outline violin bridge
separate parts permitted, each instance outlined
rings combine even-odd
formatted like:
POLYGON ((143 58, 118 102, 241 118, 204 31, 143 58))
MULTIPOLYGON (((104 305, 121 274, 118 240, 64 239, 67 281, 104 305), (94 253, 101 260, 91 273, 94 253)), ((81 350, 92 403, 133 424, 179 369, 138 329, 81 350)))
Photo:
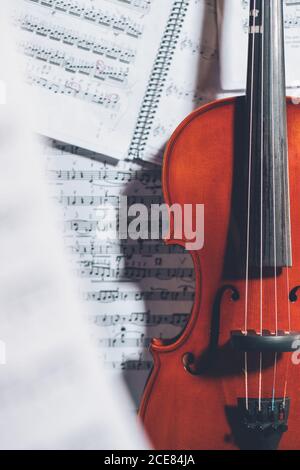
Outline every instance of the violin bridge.
POLYGON ((248 330, 247 332, 239 331, 231 331, 231 344, 234 349, 243 352, 272 352, 277 353, 292 352, 296 350, 300 336, 300 332, 290 332, 278 331, 277 333, 264 330, 262 334, 252 330, 248 330))
POLYGON ((288 431, 288 421, 290 406, 290 398, 266 399, 256 399, 258 398, 248 399, 240 398, 238 401, 238 409, 243 422, 243 423, 249 431, 253 431, 267 433, 271 431, 284 432, 288 431))

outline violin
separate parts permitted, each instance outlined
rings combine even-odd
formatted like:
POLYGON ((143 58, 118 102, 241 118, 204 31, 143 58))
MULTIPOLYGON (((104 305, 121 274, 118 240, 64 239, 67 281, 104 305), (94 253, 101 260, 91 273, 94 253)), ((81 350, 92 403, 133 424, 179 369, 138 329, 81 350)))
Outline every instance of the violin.
MULTIPOLYGON (((166 148, 163 167, 163 193, 168 207, 204 204, 204 245, 202 249, 191 251, 195 271, 196 285, 195 303, 187 325, 179 337, 172 340, 153 339, 150 347, 155 363, 144 392, 139 414, 155 448, 177 450, 300 449, 300 443, 300 291, 300 108, 295 100, 286 97, 284 46, 284 27, 283 0, 250 0, 250 13, 247 85, 246 96, 215 101, 196 110, 185 119, 174 132, 166 148)), ((170 211, 170 235, 165 242, 187 247, 187 238, 175 236, 173 216, 170 211)))

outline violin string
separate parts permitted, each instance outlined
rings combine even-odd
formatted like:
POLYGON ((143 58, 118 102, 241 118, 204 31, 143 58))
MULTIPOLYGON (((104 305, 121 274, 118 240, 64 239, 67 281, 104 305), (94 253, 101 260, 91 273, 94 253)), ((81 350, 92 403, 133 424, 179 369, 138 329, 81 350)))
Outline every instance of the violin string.
MULTIPOLYGON (((288 264, 289 266, 288 251, 288 242, 291 245, 291 240, 292 239, 288 240, 288 230, 286 227, 286 234, 285 232, 286 242, 286 276, 287 298, 288 322, 288 333, 291 333, 292 329, 291 320, 291 308, 289 294, 290 296, 290 282, 289 269, 288 264)), ((285 209, 288 213, 288 219, 286 216, 286 219, 290 220, 290 211, 289 213, 290 205, 290 199, 289 176, 289 162, 287 158, 287 185, 284 177, 284 190, 286 194, 287 192, 288 198, 288 207, 285 209)), ((290 362, 291 358, 288 358, 287 360, 285 380, 284 389, 284 398, 283 405, 285 409, 287 395, 288 379, 289 374, 290 362)), ((291 252, 292 254, 292 245, 290 247, 291 252)))
POLYGON ((249 353, 245 352, 245 367, 244 371, 245 375, 245 392, 246 402, 246 406, 247 412, 249 409, 249 400, 248 383, 248 354, 249 353))
MULTIPOLYGON (((292 255, 292 244, 291 237, 288 238, 288 232, 290 235, 290 194, 289 171, 289 160, 287 157, 287 165, 286 174, 284 178, 284 193, 287 194, 288 199, 288 205, 285 205, 285 219, 289 221, 288 229, 287 226, 285 231, 286 243, 286 276, 287 298, 288 322, 288 333, 291 333, 292 329, 291 320, 291 307, 289 295, 290 295, 290 281, 289 268, 288 245, 292 255)), ((285 408, 287 395, 288 379, 290 366, 290 362, 291 358, 288 358, 287 361, 285 378, 284 389, 284 398, 283 405, 285 408)), ((284 99, 286 100, 285 94, 284 99)))
MULTIPOLYGON (((291 237, 289 240, 288 236, 288 232, 289 228, 286 227, 285 233, 286 241, 286 276, 287 298, 288 321, 288 333, 291 333, 292 329, 291 320, 291 315, 290 292, 290 281, 289 268, 288 249, 289 243, 290 245, 290 253, 292 253, 291 237)), ((289 160, 287 157, 287 173, 284 179, 284 192, 287 194, 288 198, 288 205, 285 210, 287 211, 287 215, 286 220, 288 220, 290 225, 290 197, 289 174, 289 160), (286 176, 287 178, 287 185, 286 182, 286 176)))
POLYGON ((262 56, 261 83, 261 137, 261 164, 260 168, 261 174, 260 173, 261 178, 260 185, 261 185, 260 204, 260 332, 262 336, 263 330, 263 200, 264 193, 263 195, 264 187, 263 189, 264 181, 263 167, 264 165, 264 0, 262 0, 262 9, 261 13, 262 21, 262 39, 261 52, 262 56))
POLYGON ((259 410, 261 413, 262 409, 262 372, 263 354, 261 353, 260 352, 259 363, 260 372, 259 377, 259 410))
POLYGON ((291 359, 289 358, 288 357, 287 363, 285 379, 284 390, 284 394, 283 405, 285 409, 287 396, 288 378, 290 366, 290 363, 291 359))
POLYGON ((272 401, 272 409, 274 412, 275 407, 276 389, 277 364, 277 351, 275 354, 274 362, 274 366, 273 383, 272 401))
MULTIPOLYGON (((261 142, 261 186, 260 209, 260 334, 263 335, 263 190, 264 176, 263 172, 264 158, 264 40, 265 18, 264 0, 262 0, 261 7, 261 23, 262 27, 261 34, 261 53, 262 57, 261 82, 261 142)), ((262 353, 260 353, 259 366, 259 412, 262 408, 262 366, 263 360, 262 353)))
MULTIPOLYGON (((251 202, 251 183, 252 161, 252 149, 253 127, 253 116, 254 94, 254 74, 255 52, 255 34, 252 34, 252 46, 251 69, 250 99, 250 115, 249 122, 250 126, 249 133, 249 160, 248 179, 247 224, 246 258, 246 271, 245 294, 245 318, 244 333, 247 334, 248 326, 248 308, 249 286, 249 265, 250 243, 250 224, 251 202)), ((245 352, 245 383, 246 409, 249 409, 248 380, 248 354, 249 353, 245 352)), ((254 12, 253 16, 254 28, 256 27, 256 17, 254 12)), ((254 0, 253 8, 253 12, 257 11, 256 10, 256 0, 254 0)), ((249 27, 249 33, 251 26, 251 16, 249 19, 250 26, 249 27)))
MULTIPOLYGON (((245 324, 244 331, 247 335, 248 321, 248 307, 249 285, 249 266, 250 244, 250 224, 251 202, 251 181, 252 159, 252 148, 253 126, 253 116, 254 94, 254 72, 255 50, 255 36, 256 35, 252 34, 252 47, 251 70, 251 75, 250 98, 250 117, 249 121, 250 126, 249 135, 249 157, 248 180, 248 190, 247 213, 247 226, 246 267, 245 299, 245 324)), ((254 0, 254 12, 256 9, 256 0, 254 0)), ((254 24, 254 28, 256 25, 256 18, 254 15, 254 24)), ((250 32, 250 25, 249 30, 250 32)))
MULTIPOLYGON (((274 67, 273 56, 274 55, 270 54, 271 58, 271 102, 272 142, 272 151, 273 169, 272 173, 273 181, 273 224, 274 246, 274 290, 275 312, 275 333, 278 337, 278 297, 277 274, 277 244, 276 221, 276 188, 275 165, 275 134, 274 111, 274 89, 275 85, 274 78, 274 67)), ((274 358, 274 375, 272 397, 273 395, 272 405, 273 410, 275 405, 276 387, 277 359, 277 353, 275 353, 274 358)), ((274 3, 270 1, 270 15, 273 23, 274 13, 274 3)), ((273 24, 271 24, 270 31, 270 36, 271 44, 274 44, 273 24)))
MULTIPOLYGON (((289 273, 289 269, 287 265, 286 270, 286 275, 287 291, 287 295, 288 313, 288 333, 291 333, 292 329, 291 324, 291 309, 289 296, 290 294, 290 286, 289 273)), ((288 243, 288 239, 287 234, 286 232, 286 243, 288 243)), ((288 262, 287 263, 288 265, 288 262)))
MULTIPOLYGON (((276 221, 276 187, 275 164, 275 134, 274 111, 274 85, 275 87, 274 78, 274 68, 273 57, 271 53, 271 104, 272 110, 271 114, 272 124, 272 149, 273 169, 272 173, 273 181, 273 224, 274 246, 274 283, 275 317, 275 332, 278 337, 278 297, 277 274, 277 244, 276 221)), ((274 43, 273 30, 273 25, 271 25, 271 43, 274 43)), ((271 16, 273 19, 273 6, 274 6, 273 2, 270 2, 271 16)))
MULTIPOLYGON (((284 179, 284 193, 287 194, 287 199, 288 203, 285 207, 285 218, 288 222, 288 227, 285 228, 286 248, 286 276, 287 298, 288 322, 288 333, 291 333, 292 329, 291 322, 291 317, 290 292, 290 286, 289 263, 289 255, 288 257, 289 249, 292 255, 292 242, 290 234, 290 222, 291 224, 290 215, 290 193, 289 170, 289 158, 287 158, 287 162, 286 173, 284 179)), ((286 94, 285 92, 284 97, 286 101, 286 94)), ((287 156, 288 154, 288 147, 287 149, 287 156)), ((284 83, 285 86, 285 80, 284 83)))

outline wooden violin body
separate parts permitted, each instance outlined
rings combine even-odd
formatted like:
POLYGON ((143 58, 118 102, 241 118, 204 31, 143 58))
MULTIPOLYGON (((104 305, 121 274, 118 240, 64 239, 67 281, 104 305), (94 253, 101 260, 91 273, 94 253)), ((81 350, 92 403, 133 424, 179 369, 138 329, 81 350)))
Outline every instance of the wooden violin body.
MULTIPOLYGON (((151 350, 154 360, 154 367, 147 384, 139 413, 155 449, 222 449, 261 448, 300 449, 300 366, 293 362, 291 352, 260 354, 256 351, 248 355, 247 372, 245 377, 245 353, 234 349, 230 344, 232 331, 243 329, 245 312, 245 295, 249 299, 247 310, 248 330, 260 331, 259 311, 263 308, 263 330, 275 331, 275 310, 277 331, 300 331, 300 302, 296 296, 300 280, 300 107, 288 100, 287 107, 291 234, 293 266, 278 269, 275 276, 266 269, 260 277, 255 271, 251 272, 246 286, 243 270, 239 269, 241 254, 241 222, 247 212, 242 197, 245 185, 243 163, 246 153, 244 98, 235 98, 211 103, 193 112, 177 129, 170 140, 165 155, 163 173, 163 190, 167 205, 205 204, 205 239, 203 250, 191 252, 194 264, 196 280, 196 291, 194 307, 187 326, 181 336, 173 341, 153 340, 151 350), (245 395, 257 405, 259 399, 270 408, 256 410, 260 429, 247 426, 238 409, 238 399, 245 400, 245 395), (278 420, 285 421, 283 413, 288 413, 288 430, 263 429, 267 421, 274 419, 274 411, 278 420), (284 409, 288 400, 289 410, 284 409), (270 413, 268 419, 262 413, 270 413)), ((166 243, 186 246, 186 240, 174 240, 172 236, 166 243)))

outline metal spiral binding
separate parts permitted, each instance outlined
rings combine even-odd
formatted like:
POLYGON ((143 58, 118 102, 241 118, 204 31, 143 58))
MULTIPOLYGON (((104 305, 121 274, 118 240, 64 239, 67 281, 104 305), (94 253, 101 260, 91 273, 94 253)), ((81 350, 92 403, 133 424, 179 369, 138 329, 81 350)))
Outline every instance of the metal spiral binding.
POLYGON ((128 153, 129 158, 136 159, 141 159, 145 148, 159 103, 171 63, 178 41, 181 30, 186 14, 190 0, 175 0, 160 46, 150 77, 146 93, 144 97, 133 136, 128 153))

